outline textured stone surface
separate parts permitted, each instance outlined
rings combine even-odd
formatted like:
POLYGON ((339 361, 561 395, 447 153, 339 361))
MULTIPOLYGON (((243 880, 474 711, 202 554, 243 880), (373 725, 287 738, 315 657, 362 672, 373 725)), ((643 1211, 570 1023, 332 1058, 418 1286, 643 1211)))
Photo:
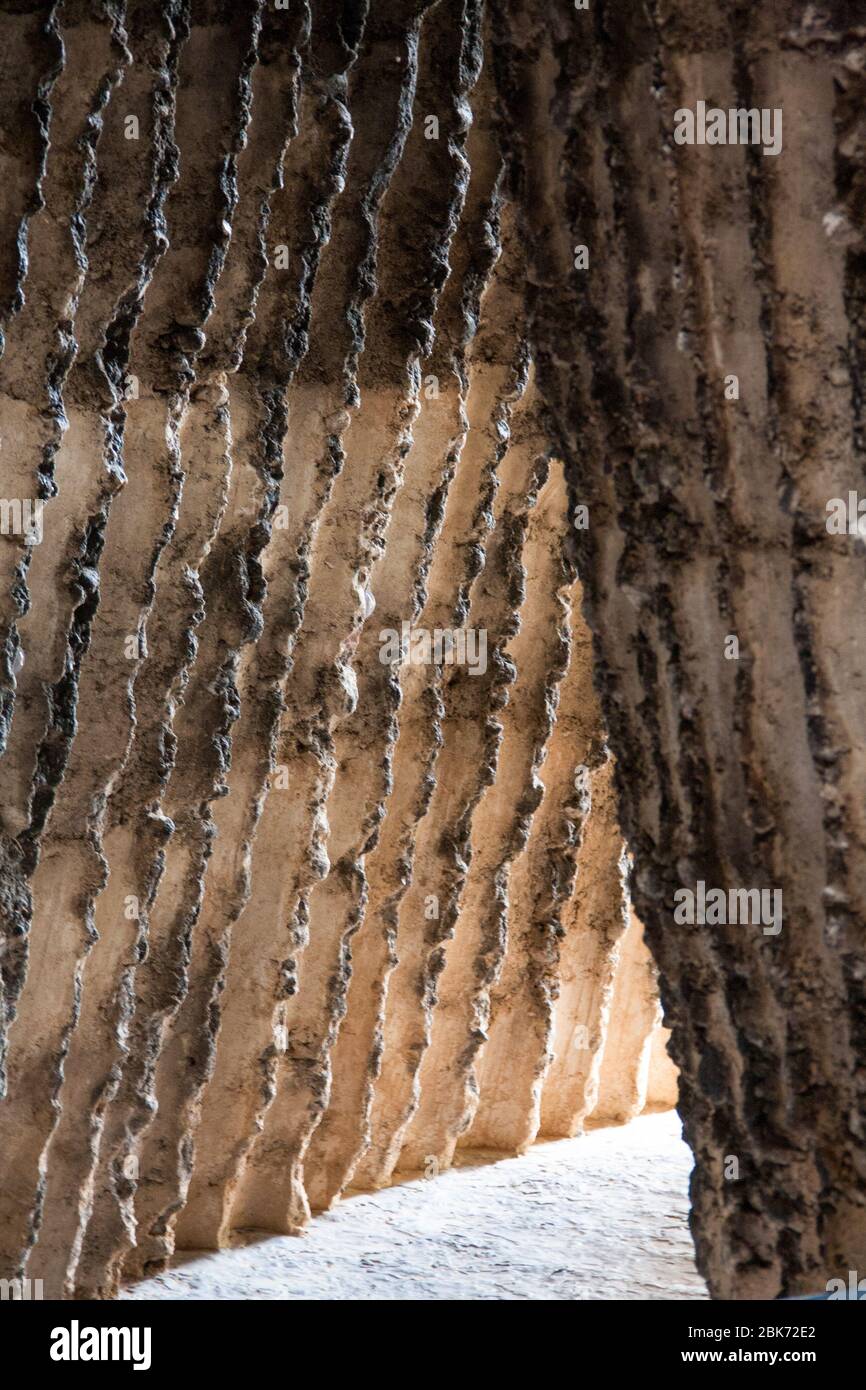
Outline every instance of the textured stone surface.
POLYGON ((163 1270, 176 1248, 219 1248, 249 1230, 294 1233, 349 1190, 385 1187, 397 1172, 439 1173, 478 1148, 506 1154, 678 1103, 695 1160, 691 1216, 700 1270, 715 1297, 792 1295, 866 1263, 863 725, 863 537, 827 531, 826 504, 862 484, 864 31, 856 6, 575 5, 568 0, 92 0, 18 0, 0 15, 0 94, 15 135, 0 148, 0 495, 0 1278, 27 1271, 56 1296, 111 1296, 124 1280, 163 1270), (701 101, 784 111, 783 150, 674 142, 674 111, 701 101), (782 891, 782 930, 676 921, 675 893, 698 885, 782 891), (39 503, 39 527, 26 536, 22 511, 39 503))
POLYGON ((701 1267, 715 1295, 770 1296, 821 1286, 829 1268, 858 1268, 866 1257, 863 1115, 861 811, 860 619, 864 554, 857 538, 827 534, 826 503, 862 481, 860 371, 862 348, 862 18, 840 3, 820 12, 795 5, 717 8, 666 3, 642 13, 601 4, 579 20, 572 6, 496 3, 490 32, 525 243, 533 249, 530 334, 558 448, 591 525, 574 535, 597 661, 596 678, 616 759, 620 818, 634 862, 633 897, 659 971, 688 1140, 696 1153, 692 1217, 701 1267), (675 891, 701 881, 724 889, 774 886, 784 893, 784 926, 776 937, 741 924, 694 930, 671 921, 675 891), (674 111, 701 101, 784 111, 784 152, 769 158, 753 145, 675 145, 674 111), (574 272, 574 247, 590 246, 591 273, 574 272), (724 659, 727 635, 738 636, 739 660, 724 659), (739 377, 739 399, 724 397, 727 374, 739 377), (726 1177, 726 1157, 738 1157, 739 1180, 726 1177))

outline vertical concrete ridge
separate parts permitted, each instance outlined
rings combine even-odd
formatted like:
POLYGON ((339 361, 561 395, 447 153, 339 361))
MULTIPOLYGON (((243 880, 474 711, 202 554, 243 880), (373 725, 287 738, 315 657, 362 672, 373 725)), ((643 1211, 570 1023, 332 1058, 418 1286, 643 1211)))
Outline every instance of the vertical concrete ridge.
MULTIPOLYGON (((346 72, 357 56, 345 46, 334 20, 317 15, 302 72, 299 131, 288 152, 284 192, 276 196, 273 246, 291 247, 292 293, 285 299, 284 274, 272 260, 240 373, 254 386, 262 373, 262 405, 268 416, 265 435, 272 458, 277 489, 263 560, 264 595, 261 636, 241 662, 239 719, 234 731, 227 795, 215 805, 216 839, 207 877, 200 929, 219 942, 237 920, 243 951, 251 947, 249 973, 239 972, 240 951, 230 957, 218 1003, 222 1042, 214 1059, 214 1072, 192 1112, 198 1158, 176 1238, 204 1246, 223 1243, 238 1169, 255 1137, 257 1111, 265 1102, 248 1064, 248 1050, 258 1046, 267 1058, 273 1053, 273 1005, 290 982, 280 945, 276 954, 271 918, 258 912, 254 895, 259 887, 256 855, 272 853, 282 862, 283 845, 280 824, 267 812, 279 806, 267 796, 271 780, 286 787, 275 755, 286 685, 307 593, 311 541, 340 463, 339 436, 349 420, 344 411, 324 419, 321 391, 294 378, 312 334, 330 331, 327 311, 314 312, 318 304, 327 305, 341 249, 341 197, 347 186, 347 160, 354 131, 349 116, 346 72), (284 475, 292 480, 291 503, 278 501, 284 475), (268 839, 272 822, 277 837, 268 839)), ((349 202, 356 185, 349 179, 349 202)), ((224 966, 217 961, 217 984, 224 966)))
MULTIPOLYGON (((101 774, 108 799, 101 807, 99 831, 105 826, 119 855, 107 868, 125 887, 123 925, 105 923, 112 947, 100 953, 94 990, 105 990, 105 1009, 117 1009, 115 1040, 121 1044, 120 1059, 108 1049, 105 1098, 113 1126, 117 1070, 131 1035, 136 1067, 152 1060, 153 1042, 141 1025, 139 1004, 131 994, 132 972, 116 966, 160 957, 158 928, 147 916, 163 866, 162 843, 175 827, 158 805, 174 760, 173 718, 196 651, 195 630, 203 617, 199 571, 225 506, 230 447, 227 416, 220 406, 226 389, 196 379, 196 360, 205 340, 203 327, 214 307, 216 287, 224 265, 238 193, 237 162, 249 116, 251 70, 255 55, 259 5, 250 3, 227 19, 217 6, 194 6, 186 18, 186 34, 178 65, 175 130, 180 174, 168 196, 165 213, 169 249, 154 273, 132 344, 129 373, 134 384, 124 442, 129 481, 112 506, 107 527, 106 562, 113 585, 101 610, 100 655, 122 651, 128 671, 125 723, 88 763, 101 774), (211 91, 215 138, 205 146, 196 138, 194 117, 205 90, 211 91), (129 803, 132 785, 146 790, 142 807, 129 803), (135 834, 138 812, 145 821, 143 841, 135 834), (227 65, 221 48, 228 43, 235 58, 227 65), (154 528, 142 537, 142 517, 154 528)), ((115 1240, 122 1245, 132 1236, 128 1205, 135 1179, 109 1156, 97 1180, 79 1149, 82 1216, 97 1208, 103 1217, 98 1279, 115 1240)), ((95 996, 87 1020, 98 1028, 106 1020, 95 996)), ((82 1247, 80 1227, 65 1255, 74 1264, 82 1247)), ((101 1115, 86 1150, 92 1157, 106 1118, 101 1115)), ((92 700, 99 699, 98 666, 91 666, 92 700)), ((116 1275, 109 1266, 108 1289, 116 1275)))
POLYGON ((456 740, 469 767, 475 763, 474 735, 482 755, 486 738, 482 709, 494 724, 496 743, 486 781, 472 813, 466 872, 453 937, 446 941, 430 1014, 430 1037, 418 1074, 418 1104, 406 1133, 398 1168, 449 1167, 459 1137, 469 1125, 477 1094, 475 1059, 486 1038, 490 985, 501 965, 507 933, 507 881, 511 860, 524 844, 542 789, 534 774, 549 731, 548 670, 561 657, 556 586, 541 594, 527 592, 529 533, 549 470, 545 432, 532 367, 526 388, 511 417, 509 447, 498 469, 493 531, 486 551, 484 568, 472 588, 469 615, 470 628, 485 635, 486 668, 501 666, 494 691, 484 691, 482 664, 469 665, 456 740), (538 621, 553 649, 534 652, 541 670, 531 670, 526 625, 538 621))
MULTIPOLYGON (((862 657, 853 655, 844 677, 835 650, 842 630, 849 643, 854 635, 845 614, 863 582, 853 549, 827 547, 827 499, 862 481, 857 439, 861 405, 847 378, 856 379, 858 367, 851 361, 853 306, 848 292, 851 251, 829 236, 827 221, 814 214, 838 198, 838 174, 834 153, 839 127, 837 75, 862 59, 862 37, 846 36, 832 66, 818 69, 807 54, 790 51, 771 57, 764 50, 772 32, 765 20, 736 25, 738 85, 754 99, 789 112, 787 138, 795 150, 819 148, 802 182, 792 178, 792 165, 772 176, 750 160, 749 179, 752 242, 760 259, 764 333, 771 406, 767 432, 782 486, 794 489, 791 543, 784 555, 744 566, 744 577, 761 583, 768 567, 788 580, 796 698, 778 726, 801 740, 803 762, 811 755, 809 772, 771 766, 776 745, 756 710, 753 720, 762 816, 772 816, 773 829, 764 848, 768 873, 783 884, 786 924, 766 961, 769 988, 784 1012, 783 1055, 785 1110, 773 1123, 774 1137, 785 1136, 767 1173, 769 1183, 792 1182, 784 1204, 766 1209, 775 1222, 776 1248, 785 1287, 803 1287, 818 1280, 828 1257, 835 1266, 855 1243, 866 1248, 866 1202, 862 1190, 863 1159, 854 1126, 840 1136, 832 1116, 859 1111, 865 1094, 860 1049, 863 986, 847 929, 840 940, 836 926, 858 900, 856 858, 840 852, 840 839, 858 842, 859 797, 850 795, 861 762, 862 719, 851 694, 862 678, 862 657), (823 838, 795 863, 786 862, 786 847, 812 830, 823 838), (818 1221, 801 1223, 802 1196, 818 1194, 818 1221), (807 813, 797 799, 811 793, 821 813, 807 813), (803 275, 817 255, 821 265, 804 285, 803 275), (787 206, 797 187, 797 205, 787 206)), ((748 642, 755 652, 752 698, 759 709, 770 689, 771 674, 750 621, 748 642)))
MULTIPOLYGON (((461 1147, 520 1153, 533 1141, 539 1129, 542 1085, 552 1058, 553 1021, 559 987, 560 951, 577 871, 577 859, 589 819, 593 770, 605 753, 600 711, 592 687, 591 641, 581 614, 579 584, 570 565, 566 566, 571 582, 566 592, 562 637, 567 643, 567 667, 557 687, 555 720, 540 771, 544 795, 531 823, 527 845, 512 866, 508 883, 508 933, 501 973, 491 990, 488 1036, 478 1064, 479 1098, 471 1128, 461 1141, 461 1147), (519 1058, 512 1056, 515 1032, 523 1039, 519 1058)), ((552 528, 567 555, 567 498, 561 463, 553 462, 551 505, 557 508, 552 528)))
MULTIPOLYGON (((432 791, 415 836, 414 876, 399 903, 395 970, 390 981, 384 1028, 381 1072, 376 1082, 369 1144, 353 1179, 361 1185, 382 1185, 390 1178, 417 1098, 417 1070, 427 1041, 433 984, 441 966, 441 944, 453 930, 467 863, 472 812, 486 782, 492 778, 498 741, 498 726, 484 715, 481 688, 495 703, 497 690, 509 680, 510 667, 492 657, 483 676, 470 678, 465 667, 446 668, 423 657, 410 656, 406 683, 430 694, 441 712, 433 727, 433 746, 438 745, 432 791), (460 753, 460 706, 465 700, 475 708, 480 741, 467 762, 460 753)), ((501 331, 507 321, 518 336, 522 310, 519 293, 521 257, 508 207, 503 210, 503 250, 482 305, 482 322, 472 346, 469 391, 467 399, 468 434, 448 496, 442 534, 419 627, 430 642, 439 633, 479 627, 470 618, 473 581, 484 569, 486 543, 493 529, 498 468, 508 449, 510 416, 525 392, 529 368, 524 344, 501 331), (451 548, 464 559, 462 570, 452 561, 451 548)), ((506 638, 495 629, 497 645, 506 638)))
MULTIPOLYGON (((268 268, 270 236, 281 227, 271 223, 272 203, 284 177, 284 158, 297 131, 300 55, 310 39, 306 7, 296 6, 290 17, 283 13, 266 16, 259 37, 267 56, 252 71, 251 120, 238 164, 238 201, 225 266, 217 286, 213 340, 210 336, 200 359, 194 401, 201 395, 205 411, 238 436, 229 441, 233 461, 222 512, 202 564, 200 592, 201 628, 197 630, 194 657, 174 725, 175 761, 164 804, 176 830, 167 850, 168 883, 175 872, 175 858, 194 865, 199 890, 193 914, 170 925, 165 944, 174 952, 178 938, 184 942, 179 989, 162 1019, 157 1067, 151 1082, 157 1116, 136 1135, 139 1184, 135 1194, 136 1246, 126 1259, 127 1276, 157 1263, 171 1249, 173 1217, 183 1203, 191 1169, 190 1131, 195 1121, 197 1098, 211 1067, 216 1020, 212 1010, 213 972, 220 969, 221 947, 202 938, 198 914, 205 900, 205 881, 218 828, 212 806, 225 795, 233 751, 234 728, 240 712, 240 670, 243 652, 261 636, 265 590, 261 556, 267 543, 275 497, 275 469, 265 439, 271 406, 251 395, 246 374, 235 374, 268 268)), ((205 508, 192 496, 189 516, 200 516, 205 508)), ((161 972, 166 967, 152 955, 152 965, 161 972)))
MULTIPOLYGON (((302 577, 296 600, 296 627, 292 635, 291 668, 280 692, 281 718, 271 766, 271 794, 264 802, 252 856, 271 849, 275 835, 283 844, 295 825, 299 881, 286 874, 277 890, 265 872, 252 874, 252 896, 245 905, 238 930, 267 912, 272 943, 278 940, 279 923, 299 908, 309 834, 314 864, 321 818, 314 808, 308 821, 306 799, 293 800, 282 794, 299 766, 295 747, 299 732, 292 707, 311 679, 315 683, 316 643, 306 635, 322 621, 319 614, 300 622, 317 589, 316 574, 323 565, 326 573, 341 563, 327 520, 338 509, 328 504, 332 487, 341 487, 343 459, 340 437, 351 419, 344 407, 348 381, 353 399, 354 360, 363 342, 358 332, 363 306, 375 282, 370 278, 352 279, 346 271, 354 251, 375 270, 376 213, 399 155, 406 132, 405 105, 413 87, 417 20, 413 13, 397 7, 400 22, 383 43, 376 27, 364 37, 362 57, 351 78, 350 105, 357 129, 349 154, 345 188, 335 206, 333 233, 314 291, 310 346, 298 380, 296 398, 306 417, 306 435, 299 430, 292 444, 304 442, 298 457, 309 480, 291 510, 302 524, 294 539, 302 577), (380 111, 382 85, 375 82, 376 73, 393 93, 394 126, 364 134, 380 111), (323 525, 325 529, 324 556, 316 544, 323 525)), ((322 709, 327 740, 328 702, 339 702, 346 667, 337 652, 333 674, 336 682, 322 709)), ((224 1002, 229 1008, 235 988, 246 986, 246 977, 228 973, 224 1002)), ((315 755, 308 766, 313 804, 319 797, 315 755)), ((284 988, 285 966, 277 979, 277 990, 284 988)), ((309 737, 316 739, 314 719, 309 737)), ((355 607, 357 595, 346 595, 355 607)), ((327 754, 321 768, 327 772, 327 754)))
POLYGON ((467 351, 476 328, 479 300, 499 248, 494 234, 500 165, 491 133, 491 87, 483 71, 468 100, 473 118, 466 145, 470 178, 460 220, 450 247, 450 274, 436 306, 432 351, 421 367, 420 407, 400 492, 395 499, 385 553, 373 573, 374 614, 364 629, 358 662, 360 702, 353 718, 360 739, 371 689, 380 689, 397 702, 392 708, 383 815, 366 844, 363 864, 367 899, 358 929, 351 942, 351 979, 332 1059, 331 1085, 324 1117, 312 1136, 304 1163, 304 1182, 313 1210, 328 1206, 345 1187, 367 1141, 375 1080, 381 1061, 381 1040, 389 972, 395 963, 394 938, 397 906, 411 879, 415 827, 429 800, 431 766, 437 751, 436 723, 430 721, 432 690, 419 693, 406 682, 412 668, 390 664, 421 615, 429 594, 430 574, 443 523, 446 502, 466 436, 467 351))
POLYGON ((657 983, 653 961, 643 939, 643 927, 631 909, 628 924, 621 939, 610 1005, 610 1019, 616 1019, 616 1027, 607 1026, 597 1083, 597 1099, 585 1118, 587 1125, 624 1124, 642 1112, 647 1102, 653 1037, 660 1019, 657 983))
MULTIPOLYGON (((436 44, 421 20, 426 6, 395 11, 400 23, 372 15, 349 109, 368 115, 372 101, 381 124, 384 92, 389 94, 393 135, 372 172, 367 214, 359 226, 360 282, 369 292, 354 311, 358 331, 347 360, 347 403, 354 409, 342 467, 313 542, 309 591, 294 656, 278 748, 289 791, 276 799, 286 807, 281 816, 289 851, 275 898, 279 916, 289 921, 298 950, 291 963, 296 986, 273 1019, 286 1043, 274 1071, 274 1093, 238 1187, 232 1219, 235 1228, 296 1230, 310 1213, 301 1178, 301 1156, 327 1084, 327 1041, 347 974, 343 939, 354 927, 355 909, 345 903, 337 915, 318 899, 316 884, 327 881, 334 849, 329 836, 332 816, 338 836, 347 830, 337 824, 339 808, 328 809, 339 757, 338 731, 358 705, 356 655, 363 625, 370 612, 370 572, 379 554, 410 443, 418 396, 417 350, 407 359, 405 341, 424 343, 435 301, 413 305, 415 317, 406 313, 406 280, 435 283, 452 228, 453 208, 461 183, 453 174, 441 181, 424 209, 433 235, 420 262, 402 248, 405 197, 428 161, 434 170, 440 162, 412 122, 428 42, 436 44)), ((338 871, 350 899, 357 871, 349 845, 343 845, 338 871)), ((306 374, 325 370, 324 348, 333 351, 330 337, 305 364, 306 374)))
POLYGON ((547 1137, 570 1137, 581 1131, 585 1117, 594 1106, 600 1065, 611 1013, 611 1003, 622 938, 628 923, 628 905, 624 885, 625 867, 622 834, 618 822, 613 782, 613 758, 608 754, 588 775, 589 812, 577 859, 577 871, 572 898, 562 917, 563 934, 559 955, 559 974, 551 1041, 551 1061, 544 1078, 541 1099, 539 1133, 547 1137))
MULTIPOLYGON (((95 515, 104 534, 115 493, 127 482, 121 466, 126 412, 120 403, 131 385, 126 373, 130 341, 156 260, 168 244, 162 206, 176 171, 176 148, 173 143, 174 87, 179 47, 184 35, 178 6, 166 6, 156 25, 151 6, 130 4, 126 17, 131 62, 116 102, 110 107, 99 149, 99 177, 91 211, 99 231, 78 314, 79 353, 69 378, 67 394, 85 424, 95 406, 116 425, 119 440, 112 469, 103 465, 88 479, 78 452, 78 478, 87 478, 87 488, 65 512, 64 520, 71 538, 95 515), (134 214, 144 212, 138 236, 129 235, 134 214), (140 140, 147 141, 147 157, 138 154, 140 140)), ((35 1261, 49 1267, 42 1283, 58 1297, 54 1277, 65 1279, 65 1260, 79 1231, 87 1203, 86 1187, 108 1099, 117 1080, 117 1062, 128 1002, 115 1015, 111 1007, 114 988, 128 997, 129 976, 139 939, 139 904, 147 901, 149 885, 138 874, 128 881, 111 875, 116 777, 110 766, 98 768, 111 792, 108 808, 100 813, 99 834, 109 879, 103 901, 101 876, 89 890, 95 939, 88 967, 89 984, 64 1067, 61 1110, 51 1142, 51 1156, 35 1261)), ((106 653, 132 635, 110 624, 107 635, 101 625, 104 614, 96 618, 94 637, 106 653)), ((119 727, 116 736, 126 758, 128 728, 119 727)), ((71 616, 58 605, 64 623, 71 616)), ((31 712, 38 707, 34 688, 31 712)), ((69 776, 77 776, 74 759, 69 776)))
MULTIPOLYGON (((77 1019, 82 965, 92 940, 90 923, 75 920, 79 904, 74 891, 61 905, 40 898, 39 842, 76 729, 78 679, 98 595, 96 567, 102 542, 91 522, 70 567, 74 614, 68 649, 64 648, 60 679, 55 684, 49 729, 22 753, 12 738, 2 764, 7 799, 3 834, 16 841, 7 858, 17 882, 14 903, 28 895, 33 914, 25 937, 21 921, 8 921, 22 948, 9 955, 5 1015, 11 1019, 3 1053, 4 1102, 0 1111, 0 1128, 14 1174, 1 1202, 0 1267, 19 1272, 38 1221, 44 1185, 42 1150, 56 1118, 58 1088, 69 1037, 77 1019), (31 879, 28 891, 18 875, 31 879)), ((68 425, 62 393, 77 347, 72 327, 87 273, 85 221, 94 189, 96 153, 105 109, 129 56, 117 6, 94 13, 87 4, 74 4, 63 10, 60 38, 67 64, 52 89, 51 148, 42 187, 43 206, 30 223, 30 253, 55 274, 51 285, 34 284, 14 322, 0 367, 0 437, 12 426, 18 467, 25 464, 21 451, 34 442, 21 411, 37 414, 42 423, 40 485, 57 495, 62 434, 68 425), (34 375, 31 349, 45 369, 45 377, 34 375)), ((116 453, 116 433, 98 413, 83 424, 84 456, 116 453)), ((64 816, 52 833, 60 859, 65 855, 64 816)), ((29 535, 31 545, 44 541, 41 516, 29 535)), ((17 663, 26 662, 26 651, 18 645, 17 663)), ((99 855, 88 871, 100 875, 99 855)), ((33 496, 32 485, 18 497, 33 496)), ((76 815, 88 809, 76 802, 76 815)))
POLYGON ((668 2, 636 18, 604 5, 602 20, 575 45, 572 7, 522 6, 519 28, 509 33, 506 8, 495 2, 492 35, 512 182, 533 251, 530 328, 551 421, 578 502, 589 506, 590 526, 576 538, 604 712, 616 761, 621 820, 634 862, 631 892, 659 970, 687 1137, 696 1155, 691 1218, 702 1271, 718 1297, 771 1297, 815 1288, 828 1268, 856 1268, 866 1241, 858 1122, 861 1068, 856 1055, 859 986, 847 978, 852 959, 842 943, 855 851, 837 885, 841 762, 854 773, 860 735, 836 692, 858 686, 856 661, 842 682, 829 629, 846 609, 853 540, 833 536, 827 510, 859 474, 858 300, 849 296, 860 260, 859 235, 850 228, 850 87, 862 61, 862 40, 838 10, 817 17, 788 4, 767 12, 696 12, 668 2), (738 137, 722 148, 673 138, 675 114, 700 102, 785 118, 784 153, 738 137), (770 887, 784 905, 777 922, 699 921, 697 931, 673 913, 679 896, 701 886, 741 897, 770 887), (556 93, 560 133, 539 157, 556 93), (574 256, 579 243, 596 255, 590 275, 574 256), (625 274, 634 294, 611 293, 613 278, 625 274))
POLYGON ((3 151, 4 199, 2 217, 2 297, 0 311, 4 347, 8 324, 24 305, 24 285, 29 271, 28 236, 30 218, 44 207, 42 184, 46 168, 51 90, 63 67, 64 52, 50 0, 37 0, 17 5, 2 15, 3 48, 8 60, 4 69, 4 101, 19 138, 3 151))
MULTIPOLYGON (((35 209, 29 220, 24 251, 23 226, 19 232, 21 271, 27 266, 27 290, 15 293, 16 313, 7 329, 0 369, 0 445, 3 451, 4 508, 0 582, 5 670, 3 701, 3 803, 0 861, 11 883, 3 898, 3 1002, 0 1017, 0 1095, 7 1090, 6 1025, 13 1016, 27 967, 32 906, 29 884, 40 834, 62 772, 74 728, 77 677, 94 607, 94 567, 100 541, 90 528, 75 555, 69 582, 74 586, 75 627, 50 693, 51 727, 37 748, 8 749, 18 677, 28 659, 18 625, 32 605, 28 574, 33 553, 42 536, 42 512, 57 493, 56 462, 68 424, 62 390, 75 354, 74 320, 86 273, 85 217, 94 189, 95 153, 102 127, 102 117, 127 55, 116 5, 97 13, 83 0, 65 7, 60 25, 55 6, 46 18, 45 44, 51 47, 56 65, 42 78, 33 108, 42 132, 35 209)), ((111 436, 104 442, 98 422, 88 444, 99 453, 117 446, 111 436)))
MULTIPOLYGON (((467 124, 466 96, 477 74, 480 54, 473 26, 463 24, 464 0, 454 0, 429 12, 422 21, 412 127, 380 213, 377 288, 365 317, 363 354, 359 361, 360 404, 348 438, 347 460, 371 497, 373 479, 364 480, 359 460, 368 457, 377 469, 381 500, 374 530, 363 548, 354 582, 365 602, 348 654, 357 687, 356 707, 332 727, 334 771, 326 802, 328 873, 312 887, 304 909, 308 942, 301 957, 299 989, 286 1004, 279 1026, 286 1029, 286 1054, 280 1091, 266 1122, 279 1137, 290 1181, 300 1192, 305 1152, 328 1101, 332 1072, 329 1054, 345 1010, 351 964, 350 941, 363 915, 366 892, 363 858, 375 837, 389 783, 399 684, 382 653, 381 622, 401 623, 393 609, 416 577, 415 567, 405 574, 404 512, 396 510, 406 493, 405 471, 420 444, 417 435, 403 443, 399 423, 408 407, 417 408, 420 350, 429 346, 439 290, 447 272, 449 246, 466 194, 468 166, 463 150, 467 124), (382 480, 383 466, 397 431, 394 476, 382 480), (406 223, 418 227, 417 243, 406 246, 406 223), (429 112, 438 111, 435 139, 430 139, 429 112), (401 567, 398 577, 388 573, 391 555, 401 567), (388 612, 382 613, 379 599, 388 597, 388 612)), ((329 604, 333 598, 335 565, 323 576, 329 604)), ((297 1200, 296 1219, 303 1219, 304 1206, 297 1200)), ((431 410, 430 424, 442 418, 431 410)))
POLYGON ((657 1022, 651 1037, 645 1111, 650 1113, 675 1107, 677 1103, 679 1090, 678 1072, 670 1057, 668 1048, 671 1031, 664 1027, 663 1022, 657 1022))

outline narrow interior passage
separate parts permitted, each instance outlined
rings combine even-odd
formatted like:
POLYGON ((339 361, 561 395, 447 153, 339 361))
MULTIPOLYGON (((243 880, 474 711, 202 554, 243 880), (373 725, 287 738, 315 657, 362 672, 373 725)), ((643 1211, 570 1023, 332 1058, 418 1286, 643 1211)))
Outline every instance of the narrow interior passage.
POLYGON ((691 1154, 682 1139, 675 1111, 642 1116, 625 1126, 593 1130, 581 1138, 536 1144, 523 1157, 479 1164, 477 1155, 461 1154, 455 1167, 432 1180, 411 1179, 375 1193, 351 1196, 309 1224, 304 1237, 264 1237, 243 1247, 203 1254, 181 1253, 170 1271, 124 1289, 121 1299, 494 1299, 706 1299, 706 1288, 696 1269, 687 1220, 691 1154))
POLYGON ((689 1222, 713 1299, 764 1300, 859 1284, 866 1266, 866 532, 866 32, 840 0, 824 6, 538 0, 18 0, 0 8, 3 204, 0 210, 0 1290, 39 1287, 47 1301, 111 1299, 121 1286, 274 1296, 671 1297, 698 1290, 686 1224, 687 1165, 674 1105, 695 1158, 689 1222))

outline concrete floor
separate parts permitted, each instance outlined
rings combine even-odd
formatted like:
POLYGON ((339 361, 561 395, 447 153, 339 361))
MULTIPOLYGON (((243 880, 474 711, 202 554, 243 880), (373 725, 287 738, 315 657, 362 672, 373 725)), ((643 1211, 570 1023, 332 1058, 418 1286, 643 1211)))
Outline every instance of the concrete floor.
POLYGON ((583 1138, 538 1144, 525 1157, 459 1167, 434 1179, 408 1181, 374 1194, 349 1197, 333 1211, 315 1218, 302 1238, 265 1236, 243 1247, 200 1255, 184 1252, 173 1270, 124 1290, 124 1299, 370 1299, 447 1300, 706 1299, 706 1289, 696 1270, 687 1222, 690 1153, 683 1141, 675 1111, 642 1117, 626 1127, 595 1130, 583 1138))

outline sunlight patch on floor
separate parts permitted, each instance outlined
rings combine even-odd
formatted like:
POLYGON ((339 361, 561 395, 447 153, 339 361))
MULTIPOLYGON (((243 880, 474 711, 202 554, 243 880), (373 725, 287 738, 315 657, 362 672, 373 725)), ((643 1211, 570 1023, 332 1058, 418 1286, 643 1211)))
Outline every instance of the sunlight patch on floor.
POLYGON ((186 1251, 172 1270, 123 1291, 124 1299, 362 1299, 461 1300, 706 1299, 706 1288, 696 1270, 687 1219, 691 1154, 682 1140, 675 1111, 641 1117, 625 1127, 598 1129, 581 1138, 538 1144, 524 1157, 458 1168, 430 1180, 412 1180, 373 1194, 352 1196, 328 1213, 315 1217, 304 1237, 265 1236, 243 1247, 198 1255, 186 1251))

